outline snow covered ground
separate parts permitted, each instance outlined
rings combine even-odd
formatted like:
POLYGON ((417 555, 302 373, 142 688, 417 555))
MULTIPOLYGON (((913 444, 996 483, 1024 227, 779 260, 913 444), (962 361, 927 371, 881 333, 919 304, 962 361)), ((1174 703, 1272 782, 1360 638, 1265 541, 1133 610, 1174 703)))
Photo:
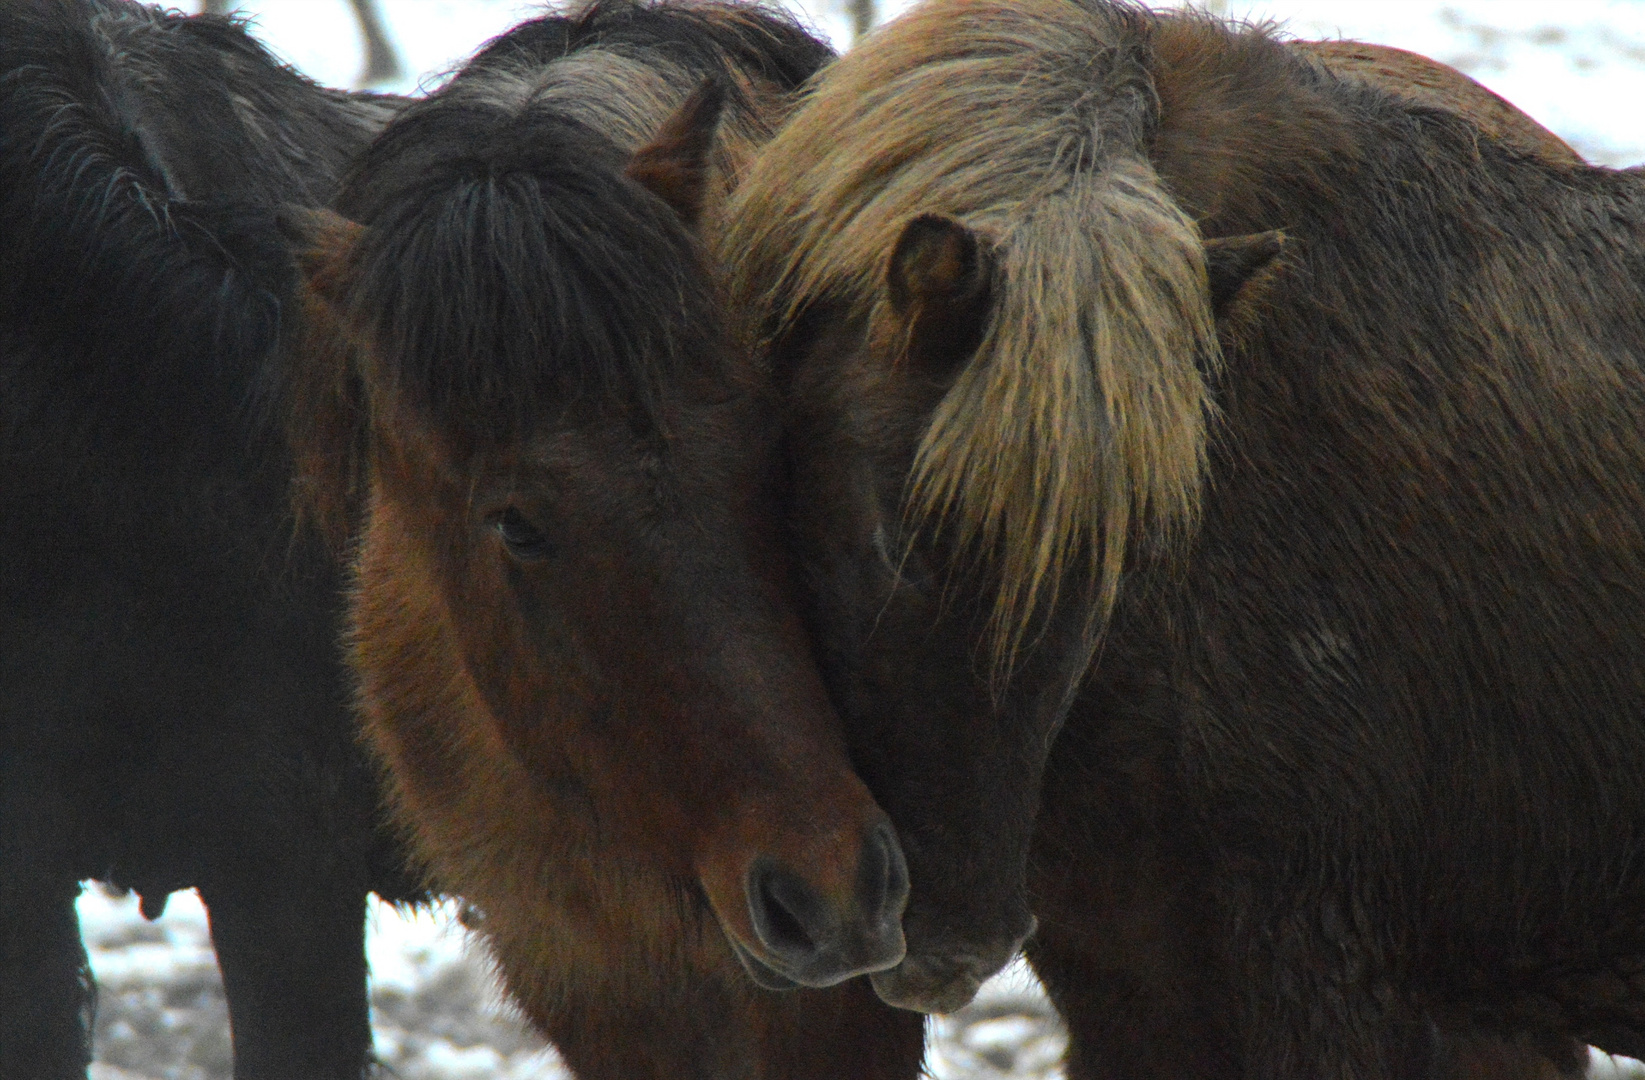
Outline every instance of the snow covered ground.
MULTIPOLYGON (((368 940, 373 1030, 383 1080, 573 1080, 554 1054, 504 1002, 483 959, 469 946, 454 903, 406 914, 374 900, 368 940)), ((89 884, 77 905, 99 992, 93 1080, 231 1080, 231 1056, 222 986, 210 945, 205 912, 193 891, 174 894, 160 921, 144 922, 134 896, 121 898, 89 884)), ((928 1026, 928 1071, 933 1080, 1058 1080, 1066 1036, 1031 972, 1019 962, 986 984, 974 1003, 955 1016, 934 1019, 928 1026)), ((1645 1065, 1594 1054, 1588 1080, 1645 1080, 1645 1065)))
MULTIPOLYGON (((1466 71, 1555 131, 1595 162, 1621 166, 1645 163, 1645 131, 1638 104, 1645 101, 1645 3, 1620 0, 1460 0, 1439 4, 1405 0, 1221 0, 1208 6, 1232 17, 1281 21, 1289 33, 1302 38, 1344 37, 1383 42, 1431 55, 1466 71)), ((84 931, 101 989, 94 1080, 227 1080, 230 1057, 225 1010, 203 912, 192 892, 175 895, 159 923, 144 923, 132 898, 116 899, 91 886, 79 902, 84 931)), ((500 1000, 484 962, 469 949, 451 906, 407 917, 379 904, 373 914, 369 943, 374 1030, 385 1074, 407 1080, 559 1080, 567 1074, 500 1000)), ((1030 974, 1018 966, 992 983, 966 1013, 932 1024, 931 1072, 944 1080, 1022 1080, 1053 1077, 1064 1038, 1030 974)), ((408 92, 430 87, 477 46, 542 6, 522 0, 383 0, 390 33, 411 75, 391 89, 408 92)), ((280 54, 325 83, 349 85, 361 63, 359 40, 345 0, 247 0, 241 7, 280 54)), ((848 36, 841 5, 824 0, 794 5, 842 48, 848 36)), ((1599 1058, 1592 1073, 1597 1080, 1645 1080, 1645 1068, 1599 1058)), ((899 0, 881 0, 887 16, 907 5, 899 0)))
MULTIPOLYGON (((193 891, 174 894, 161 920, 148 924, 139 914, 135 897, 119 898, 89 884, 77 905, 99 990, 93 1080, 230 1080, 231 1059, 226 1010, 202 906, 193 891)), ((405 1080, 571 1080, 557 1058, 502 1000, 484 960, 469 946, 454 903, 412 914, 374 901, 368 938, 373 1028, 384 1077, 405 1080)), ((1027 969, 1017 965, 992 981, 967 1011, 931 1024, 930 1070, 936 1080, 1049 1080, 1065 1043, 1048 1003, 1027 969)))

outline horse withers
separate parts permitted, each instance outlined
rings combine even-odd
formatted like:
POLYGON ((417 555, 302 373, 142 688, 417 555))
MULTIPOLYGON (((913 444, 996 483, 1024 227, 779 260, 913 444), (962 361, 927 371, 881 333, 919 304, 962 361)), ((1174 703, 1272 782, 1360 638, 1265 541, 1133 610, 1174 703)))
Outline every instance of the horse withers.
POLYGON ((881 31, 827 72, 738 188, 723 249, 737 264, 732 307, 754 318, 789 401, 795 542, 812 595, 808 616, 861 774, 897 824, 912 872, 905 963, 873 977, 886 1000, 940 1010, 961 1002, 1039 918, 1028 953, 1072 1027, 1070 1076, 1408 1076, 1577 1069, 1576 1040, 1631 1054, 1641 1049, 1645 810, 1645 656, 1645 488, 1645 313, 1638 270, 1645 248, 1642 180, 1497 138, 1454 110, 1317 64, 1261 30, 1087 0, 937 0, 881 31))
POLYGON ((296 276, 274 218, 279 205, 327 203, 347 162, 399 107, 396 100, 326 91, 284 68, 227 20, 177 17, 118 0, 0 5, 0 616, 0 1075, 38 1080, 85 1076, 94 993, 73 905, 82 879, 95 878, 138 891, 145 915, 157 917, 170 891, 197 886, 208 910, 230 1011, 237 1078, 359 1080, 371 1052, 363 939, 367 890, 401 901, 419 894, 380 812, 370 763, 357 745, 338 645, 341 582, 336 561, 311 538, 294 538, 287 506, 291 462, 280 433, 276 337, 296 276))
POLYGON ((341 533, 358 529, 349 639, 369 739, 384 765, 399 815, 440 882, 476 905, 508 990, 581 1077, 908 1076, 919 1070, 921 1018, 884 1008, 858 976, 900 962, 907 874, 898 838, 852 767, 798 618, 780 537, 775 419, 761 379, 726 326, 718 282, 698 235, 718 232, 727 186, 828 51, 791 23, 754 6, 606 1, 527 23, 487 46, 451 83, 398 118, 359 160, 332 214, 294 217, 307 281, 294 430, 311 512, 341 533))

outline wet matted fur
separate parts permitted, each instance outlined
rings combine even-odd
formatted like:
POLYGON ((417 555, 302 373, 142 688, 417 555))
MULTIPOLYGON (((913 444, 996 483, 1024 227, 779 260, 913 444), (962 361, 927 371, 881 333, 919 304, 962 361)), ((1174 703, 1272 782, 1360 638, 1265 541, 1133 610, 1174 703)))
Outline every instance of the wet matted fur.
POLYGON ((366 891, 413 896, 398 847, 378 821, 376 783, 353 731, 338 644, 341 581, 335 561, 313 540, 294 542, 285 496, 290 463, 280 434, 276 334, 296 277, 274 219, 280 204, 324 205, 348 161, 399 107, 396 100, 326 91, 279 65, 234 22, 183 17, 116 0, 0 4, 0 594, 0 1076, 56 1079, 85 1076, 94 996, 72 904, 83 878, 135 889, 152 917, 173 889, 198 887, 208 908, 232 1018, 237 1077, 359 1079, 370 1053, 363 944, 366 891))
POLYGON ((305 499, 321 520, 356 530, 358 559, 349 635, 364 719, 408 834, 442 884, 474 902, 509 991, 581 1077, 912 1077, 920 1068, 922 1020, 879 1003, 864 982, 832 983, 899 960, 906 871, 884 817, 853 773, 797 617, 778 536, 773 412, 747 357, 726 330, 719 282, 696 233, 717 231, 726 190, 827 50, 786 20, 753 6, 604 1, 526 24, 488 46, 452 83, 399 118, 358 162, 332 215, 307 220, 306 301, 294 419, 305 499), (817 987, 780 995, 754 985, 761 984, 817 987))
POLYGON ((789 396, 796 543, 813 589, 811 619, 859 770, 900 829, 913 876, 904 967, 874 977, 883 995, 915 1004, 953 1004, 1019 930, 1025 893, 1041 922, 1028 951, 1072 1025, 1071 1076, 1406 1076, 1576 1068, 1573 1038, 1627 1053, 1642 1049, 1637 973, 1645 956, 1645 800, 1635 779, 1645 764, 1645 535, 1645 371, 1645 179, 1526 153, 1454 113, 1308 63, 1265 32, 1086 0, 945 0, 918 8, 833 66, 738 190, 723 251, 737 263, 733 309, 751 312, 789 396), (1031 229, 1041 204, 1093 192, 1048 238, 1031 229), (1052 734, 1067 721, 1050 754, 1032 860, 1026 842, 1052 734), (1101 334, 1146 310, 1147 335, 1101 334), (1010 682, 996 678, 1002 624, 1010 682))

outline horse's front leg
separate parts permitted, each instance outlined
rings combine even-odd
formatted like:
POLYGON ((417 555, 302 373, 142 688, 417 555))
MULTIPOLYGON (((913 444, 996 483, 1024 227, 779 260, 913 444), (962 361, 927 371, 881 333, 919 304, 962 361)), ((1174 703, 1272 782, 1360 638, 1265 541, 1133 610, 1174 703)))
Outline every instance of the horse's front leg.
POLYGON ((34 1080, 83 1080, 91 1057, 90 1040, 95 993, 74 907, 79 885, 70 876, 59 880, 18 871, 7 858, 0 861, 0 961, 0 1077, 34 1080))
POLYGON ((207 910, 230 1013, 236 1080, 360 1080, 369 1064, 371 1049, 364 936, 366 892, 362 885, 257 877, 227 877, 200 888, 207 910))

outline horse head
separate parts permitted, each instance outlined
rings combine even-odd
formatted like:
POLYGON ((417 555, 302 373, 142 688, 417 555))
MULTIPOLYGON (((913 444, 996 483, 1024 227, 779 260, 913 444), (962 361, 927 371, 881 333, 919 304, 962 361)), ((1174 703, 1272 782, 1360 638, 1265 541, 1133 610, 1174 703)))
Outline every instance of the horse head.
POLYGON ((1079 31, 1103 39, 1110 68, 1078 80, 1023 81, 1015 7, 979 2, 932 16, 914 11, 838 62, 763 154, 735 197, 724 253, 734 268, 735 309, 747 313, 787 399, 795 544, 810 591, 809 617, 860 773, 898 826, 912 873, 905 962, 873 977, 885 1001, 928 1011, 952 1011, 1016 952, 1035 926, 1024 880, 1043 770, 1052 744, 1103 642, 1111 614, 1138 566, 1171 566, 1195 525, 1220 350, 1218 315, 1249 309, 1284 239, 1275 233, 1207 244, 1150 168, 1146 144, 1158 110, 1143 53, 1126 51, 1125 11, 1086 19, 1079 31))
POLYGON ((886 816, 855 774, 796 610, 776 512, 775 415, 721 314, 722 298, 695 231, 725 89, 713 82, 688 97, 650 142, 631 152, 585 125, 542 110, 497 107, 497 91, 449 94, 414 108, 365 155, 334 214, 295 223, 306 285, 302 387, 293 415, 307 500, 335 532, 355 505, 358 565, 349 636, 368 733, 387 766, 397 803, 439 876, 483 909, 506 968, 555 926, 569 950, 607 949, 603 960, 650 947, 667 964, 700 913, 710 912, 749 974, 764 987, 823 986, 899 963, 908 879, 902 850, 886 816))

